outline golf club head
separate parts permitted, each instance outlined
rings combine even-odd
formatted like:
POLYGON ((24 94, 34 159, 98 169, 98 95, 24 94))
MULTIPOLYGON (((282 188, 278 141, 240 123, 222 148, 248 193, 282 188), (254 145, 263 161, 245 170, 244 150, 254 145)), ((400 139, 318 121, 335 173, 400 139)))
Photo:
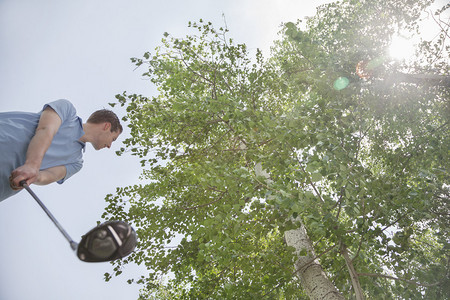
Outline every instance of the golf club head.
POLYGON ((123 221, 109 221, 101 224, 91 230, 83 236, 81 242, 78 244, 77 255, 80 260, 87 262, 101 262, 110 261, 124 257, 133 252, 137 242, 137 238, 135 230, 130 225, 123 221))

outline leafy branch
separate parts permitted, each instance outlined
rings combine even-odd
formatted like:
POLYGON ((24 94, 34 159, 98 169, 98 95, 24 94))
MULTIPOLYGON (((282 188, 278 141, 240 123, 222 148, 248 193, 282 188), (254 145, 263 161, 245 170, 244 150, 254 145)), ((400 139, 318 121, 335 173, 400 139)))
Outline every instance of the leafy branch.
POLYGON ((395 280, 407 282, 408 284, 412 284, 418 286, 428 287, 432 287, 440 285, 444 283, 447 279, 448 271, 446 275, 442 280, 441 280, 435 283, 430 284, 426 283, 422 283, 407 279, 399 277, 396 277, 382 274, 366 273, 357 273, 358 276, 377 277, 395 280))

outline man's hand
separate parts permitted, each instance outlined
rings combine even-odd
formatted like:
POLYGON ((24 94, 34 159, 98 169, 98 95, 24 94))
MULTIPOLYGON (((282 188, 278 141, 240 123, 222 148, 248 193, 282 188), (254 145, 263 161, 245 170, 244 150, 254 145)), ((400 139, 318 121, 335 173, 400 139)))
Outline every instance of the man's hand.
POLYGON ((19 187, 14 184, 16 183, 13 183, 13 179, 11 175, 9 178, 9 182, 11 189, 14 189, 12 190, 17 191, 21 189, 23 187, 19 187))
POLYGON ((24 165, 12 171, 10 178, 10 185, 13 190, 19 190, 23 187, 20 186, 20 182, 24 180, 26 181, 28 185, 30 185, 38 179, 39 173, 39 168, 33 167, 28 165, 24 165))

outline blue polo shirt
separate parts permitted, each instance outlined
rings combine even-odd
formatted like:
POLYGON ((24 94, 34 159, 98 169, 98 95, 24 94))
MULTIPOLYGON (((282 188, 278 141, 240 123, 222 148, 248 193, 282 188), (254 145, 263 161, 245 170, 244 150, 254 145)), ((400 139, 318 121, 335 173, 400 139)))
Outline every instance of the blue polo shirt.
POLYGON ((62 123, 43 159, 41 166, 41 170, 62 165, 66 167, 66 177, 57 182, 61 184, 70 177, 81 169, 83 162, 82 155, 85 148, 85 143, 78 141, 84 134, 81 118, 77 117, 75 107, 67 100, 61 99, 44 105, 43 109, 39 113, 19 112, 8 112, 0 113, 0 202, 18 192, 11 189, 9 183, 9 177, 12 171, 25 163, 28 146, 35 133, 42 111, 50 107, 58 114, 62 121, 62 123))

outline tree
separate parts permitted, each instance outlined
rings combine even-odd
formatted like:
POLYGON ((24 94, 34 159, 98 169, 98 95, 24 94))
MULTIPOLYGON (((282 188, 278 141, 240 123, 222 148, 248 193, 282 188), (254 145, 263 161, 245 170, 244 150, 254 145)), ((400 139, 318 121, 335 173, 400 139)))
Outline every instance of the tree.
POLYGON ((270 59, 265 60, 259 51, 251 59, 245 46, 227 39, 227 28, 215 29, 210 22, 189 23, 198 34, 179 39, 166 34, 161 47, 132 62, 148 69, 143 75, 158 87, 159 95, 152 97, 125 93, 116 96, 119 104, 126 107, 131 134, 119 154, 128 151, 142 158, 142 183, 117 189, 116 195, 107 195, 106 219, 123 219, 135 224, 140 239, 138 250, 125 260, 114 262, 116 276, 127 263, 145 264, 150 273, 136 282, 144 284, 146 298, 157 294, 169 298, 214 298, 251 299, 258 297, 281 299, 333 299, 375 297, 444 299, 449 295, 448 210, 449 89, 446 82, 449 70, 444 53, 448 54, 448 25, 440 23, 443 29, 437 41, 421 43, 422 56, 407 64, 392 63, 385 54, 391 37, 397 30, 419 30, 418 22, 430 1, 344 1, 320 7, 302 30, 299 23, 286 23, 270 59), (393 73, 405 74, 405 78, 390 79, 393 73))

